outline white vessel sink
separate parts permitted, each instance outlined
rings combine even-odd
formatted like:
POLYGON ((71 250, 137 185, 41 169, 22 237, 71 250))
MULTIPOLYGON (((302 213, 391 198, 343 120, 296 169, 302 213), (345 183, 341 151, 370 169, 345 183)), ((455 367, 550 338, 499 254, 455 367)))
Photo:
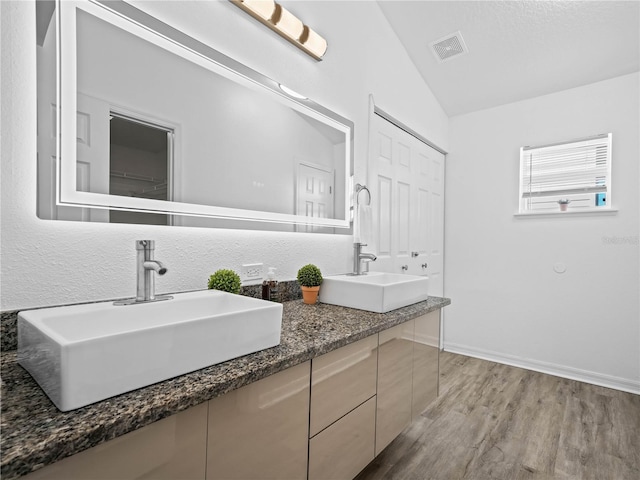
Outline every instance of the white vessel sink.
POLYGON ((370 272, 365 275, 355 276, 346 274, 325 277, 321 286, 319 297, 321 302, 331 304, 375 312, 383 313, 425 300, 428 296, 428 277, 377 272, 370 272))
POLYGON ((20 312, 18 318, 18 361, 34 378, 57 407, 64 412, 132 390, 244 355, 278 345, 280 341, 282 308, 280 304, 214 290, 176 294, 172 300, 124 306, 114 306, 112 302, 49 308, 20 312))

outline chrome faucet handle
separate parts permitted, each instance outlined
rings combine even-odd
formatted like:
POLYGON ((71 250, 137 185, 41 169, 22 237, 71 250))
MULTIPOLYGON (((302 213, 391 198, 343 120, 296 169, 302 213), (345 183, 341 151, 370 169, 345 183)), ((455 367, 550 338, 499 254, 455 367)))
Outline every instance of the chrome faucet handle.
POLYGON ((428 265, 426 262, 421 265, 422 269, 426 269, 428 266, 428 265))
POLYGON ((408 269, 408 265, 402 265, 401 268, 403 271, 407 271, 408 269))
POLYGON ((153 250, 155 247, 155 241, 153 240, 137 240, 136 243, 136 249, 141 250, 147 250, 145 249, 153 250))

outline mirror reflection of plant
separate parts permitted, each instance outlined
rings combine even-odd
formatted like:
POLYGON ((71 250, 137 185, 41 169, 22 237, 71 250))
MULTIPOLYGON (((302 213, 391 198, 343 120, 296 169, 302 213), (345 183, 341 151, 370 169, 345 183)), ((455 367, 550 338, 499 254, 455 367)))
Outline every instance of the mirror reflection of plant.
POLYGON ((209 277, 208 285, 208 289, 215 289, 235 294, 239 294, 241 287, 241 283, 239 275, 235 271, 228 269, 219 269, 214 274, 209 277))

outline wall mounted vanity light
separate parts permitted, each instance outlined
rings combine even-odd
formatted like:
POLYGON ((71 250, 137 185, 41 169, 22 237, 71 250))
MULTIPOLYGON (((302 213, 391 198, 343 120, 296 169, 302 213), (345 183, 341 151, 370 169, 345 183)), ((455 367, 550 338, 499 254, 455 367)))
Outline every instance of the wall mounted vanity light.
POLYGON ((234 4, 299 48, 320 62, 327 49, 327 43, 325 39, 307 26, 290 12, 273 0, 229 0, 234 4))

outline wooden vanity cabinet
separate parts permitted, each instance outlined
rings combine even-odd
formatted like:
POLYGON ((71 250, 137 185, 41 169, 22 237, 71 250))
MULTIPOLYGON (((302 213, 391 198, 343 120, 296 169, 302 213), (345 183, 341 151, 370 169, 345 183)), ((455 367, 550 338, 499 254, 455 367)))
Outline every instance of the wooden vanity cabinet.
POLYGON ((309 480, 343 479, 350 480, 374 458, 375 426, 375 403, 377 368, 377 357, 378 335, 373 335, 323 355, 312 360, 309 456, 309 480))
POLYGON ((343 417, 309 440, 309 480, 351 480, 374 459, 376 397, 373 396, 363 404, 353 410, 343 417))
POLYGON ((440 309, 424 315, 265 378, 58 462, 25 476, 25 480, 61 479, 70 480, 102 479, 207 480, 327 480, 352 479, 423 411, 438 395, 438 370, 440 309))
POLYGON ((376 423, 376 456, 411 423, 413 355, 414 321, 412 320, 379 333, 378 370, 376 423))
POLYGON ((311 377, 310 435, 312 437, 357 407, 376 394, 377 358, 377 349, 378 345, 377 334, 366 338, 320 356, 312 360, 311 377))
POLYGON ((307 475, 309 416, 310 362, 307 361, 209 401, 207 460, 207 480, 225 479, 252 480, 304 480, 307 475))
POLYGON ((135 480, 204 480, 206 467, 207 404, 203 403, 180 413, 171 416, 62 460, 22 477, 25 480, 135 480))
POLYGON ((62 460, 23 477, 27 480, 177 480, 252 479, 303 480, 307 479, 307 465, 309 434, 310 361, 307 361, 214 399, 62 460))
POLYGON ((436 310, 415 319, 413 353, 412 421, 414 421, 438 395, 439 367, 440 310, 436 310))

